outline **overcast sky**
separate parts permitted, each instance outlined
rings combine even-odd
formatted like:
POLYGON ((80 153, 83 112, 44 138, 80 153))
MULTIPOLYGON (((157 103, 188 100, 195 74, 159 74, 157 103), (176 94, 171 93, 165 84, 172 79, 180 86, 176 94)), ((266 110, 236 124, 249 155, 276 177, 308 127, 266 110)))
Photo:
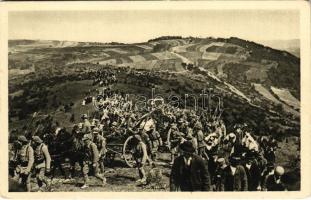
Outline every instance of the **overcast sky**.
POLYGON ((9 39, 32 39, 53 40, 86 41, 111 42, 111 41, 128 43, 143 42, 153 38, 165 35, 195 36, 202 37, 229 37, 233 36, 255 41, 264 40, 274 40, 299 39, 299 11, 269 10, 255 11, 239 10, 166 10, 128 10, 116 11, 106 10, 108 11, 31 11, 9 12, 9 39))

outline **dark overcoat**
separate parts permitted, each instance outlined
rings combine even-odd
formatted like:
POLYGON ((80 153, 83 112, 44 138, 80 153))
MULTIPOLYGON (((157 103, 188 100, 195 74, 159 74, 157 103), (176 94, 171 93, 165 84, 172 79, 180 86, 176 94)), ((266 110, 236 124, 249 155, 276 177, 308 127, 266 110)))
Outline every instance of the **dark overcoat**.
MULTIPOLYGON (((190 166, 190 180, 186 182, 192 184, 188 187, 192 191, 209 191, 210 189, 210 178, 207 164, 202 158, 197 155, 193 155, 192 160, 190 166)), ((178 156, 174 161, 174 163, 172 167, 170 178, 170 190, 172 191, 176 191, 180 190, 183 191, 187 191, 179 186, 185 185, 185 178, 183 175, 183 170, 185 166, 184 156, 178 156)))

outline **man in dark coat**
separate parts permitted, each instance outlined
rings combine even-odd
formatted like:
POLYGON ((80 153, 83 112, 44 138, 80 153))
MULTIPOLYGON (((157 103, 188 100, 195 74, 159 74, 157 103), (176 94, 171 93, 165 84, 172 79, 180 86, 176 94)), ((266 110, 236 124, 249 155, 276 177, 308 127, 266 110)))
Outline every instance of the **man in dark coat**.
POLYGON ((261 189, 261 173, 258 164, 256 160, 256 154, 252 152, 248 152, 246 155, 245 159, 246 161, 244 165, 244 166, 248 181, 248 191, 260 191, 261 189))
POLYGON ((210 191, 210 178, 207 165, 202 158, 195 154, 194 155, 195 149, 190 141, 185 141, 179 146, 183 154, 175 159, 172 168, 170 178, 170 191, 210 191))
POLYGON ((248 182, 246 173, 244 168, 241 164, 240 166, 240 157, 239 157, 236 155, 232 155, 229 159, 230 165, 225 168, 222 180, 221 191, 247 191, 248 189, 248 182))

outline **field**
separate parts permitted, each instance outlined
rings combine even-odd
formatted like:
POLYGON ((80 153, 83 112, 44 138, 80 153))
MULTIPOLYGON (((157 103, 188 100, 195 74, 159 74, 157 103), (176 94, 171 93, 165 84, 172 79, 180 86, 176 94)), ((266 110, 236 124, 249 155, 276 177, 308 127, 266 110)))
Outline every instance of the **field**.
POLYGON ((140 55, 134 55, 136 56, 129 56, 130 59, 134 62, 143 62, 147 60, 142 56, 140 55))
POLYGON ((221 53, 208 52, 204 52, 202 56, 202 59, 211 60, 218 60, 219 56, 220 58, 221 53))
POLYGON ((164 52, 157 53, 153 53, 151 54, 157 58, 157 59, 161 60, 174 59, 178 58, 177 56, 170 52, 166 51, 164 52))
POLYGON ((152 50, 153 48, 153 46, 152 45, 140 44, 138 46, 138 44, 135 46, 148 50, 152 50))
POLYGON ((254 84, 255 90, 265 97, 266 98, 273 102, 278 104, 281 103, 281 102, 277 99, 265 88, 260 84, 254 84))
POLYGON ((280 89, 273 87, 271 87, 271 90, 275 93, 273 94, 277 95, 280 99, 281 100, 287 104, 295 108, 295 109, 299 109, 300 107, 300 102, 294 97, 292 95, 287 89, 280 89))
POLYGON ((261 95, 278 105, 282 105, 282 108, 288 112, 292 113, 293 115, 298 116, 301 114, 295 110, 287 105, 280 101, 275 97, 271 94, 269 90, 265 88, 260 84, 254 84, 254 86, 255 90, 261 94, 261 95))

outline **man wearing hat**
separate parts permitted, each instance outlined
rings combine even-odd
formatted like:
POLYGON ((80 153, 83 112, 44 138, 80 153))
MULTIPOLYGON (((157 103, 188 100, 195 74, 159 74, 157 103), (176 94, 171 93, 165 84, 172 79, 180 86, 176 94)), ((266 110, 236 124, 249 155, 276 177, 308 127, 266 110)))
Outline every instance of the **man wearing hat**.
POLYGON ((175 159, 172 168, 170 176, 170 191, 210 191, 210 178, 207 166, 202 158, 194 153, 195 149, 190 141, 185 141, 180 145, 181 155, 175 159))
POLYGON ((48 178, 46 177, 46 173, 50 173, 51 158, 47 145, 45 145, 39 136, 33 136, 32 140, 32 144, 35 151, 34 152, 35 161, 34 164, 37 183, 41 191, 42 183, 45 183, 47 191, 48 190, 50 190, 50 182, 48 178))
POLYGON ((245 156, 245 162, 244 167, 247 175, 248 183, 248 191, 254 191, 261 190, 260 180, 261 178, 261 172, 259 168, 258 164, 256 160, 256 153, 254 152, 247 152, 245 156))
POLYGON ((93 141, 96 145, 98 149, 99 155, 99 161, 101 172, 104 173, 104 159, 106 155, 107 150, 106 147, 106 140, 103 136, 98 133, 100 133, 100 129, 96 127, 92 130, 93 136, 93 141))
POLYGON ((224 170, 226 169, 227 165, 225 158, 221 158, 223 157, 217 159, 217 167, 216 167, 214 179, 213 178, 212 182, 215 186, 215 191, 219 191, 223 190, 221 188, 222 180, 224 176, 224 170))
POLYGON ((19 136, 17 140, 17 142, 21 145, 16 145, 20 147, 21 148, 16 149, 16 155, 17 166, 15 170, 17 174, 16 180, 17 179, 21 179, 21 183, 25 190, 29 192, 31 191, 31 186, 30 182, 31 176, 31 170, 33 166, 34 160, 34 153, 33 149, 30 145, 29 141, 27 140, 25 136, 19 136))
POLYGON ((85 134, 82 139, 84 142, 84 151, 83 170, 82 168, 84 179, 84 185, 80 188, 83 189, 84 189, 88 187, 89 178, 88 177, 89 169, 90 165, 93 170, 95 177, 101 180, 103 185, 103 187, 106 183, 106 178, 102 176, 99 172, 99 153, 96 145, 93 141, 92 143, 92 135, 88 134, 85 134))
POLYGON ((229 166, 227 166, 224 170, 224 172, 222 180, 221 191, 247 191, 248 189, 248 182, 246 173, 244 167, 240 164, 241 158, 237 155, 231 155, 229 159, 229 166))
POLYGON ((213 150, 209 152, 208 153, 208 158, 207 163, 210 176, 212 186, 213 185, 215 185, 215 182, 214 182, 216 174, 216 169, 218 164, 217 162, 218 158, 218 154, 217 150, 213 150))

